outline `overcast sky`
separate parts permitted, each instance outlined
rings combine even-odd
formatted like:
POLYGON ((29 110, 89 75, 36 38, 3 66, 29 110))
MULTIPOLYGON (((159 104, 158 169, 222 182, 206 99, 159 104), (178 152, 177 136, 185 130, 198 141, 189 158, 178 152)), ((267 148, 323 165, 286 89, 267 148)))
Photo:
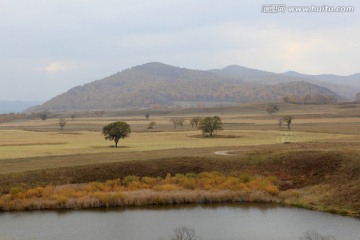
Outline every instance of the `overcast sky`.
POLYGON ((224 67, 231 64, 276 72, 283 72, 293 70, 309 74, 332 73, 342 75, 349 75, 360 71, 360 1, 304 0, 300 1, 238 0, 59 0, 0 0, 0 100, 47 100, 75 86, 100 79, 133 66, 149 62, 156 61, 187 68, 205 70, 224 67), (287 3, 291 5, 304 5, 355 6, 354 13, 262 13, 261 8, 264 3, 287 3))

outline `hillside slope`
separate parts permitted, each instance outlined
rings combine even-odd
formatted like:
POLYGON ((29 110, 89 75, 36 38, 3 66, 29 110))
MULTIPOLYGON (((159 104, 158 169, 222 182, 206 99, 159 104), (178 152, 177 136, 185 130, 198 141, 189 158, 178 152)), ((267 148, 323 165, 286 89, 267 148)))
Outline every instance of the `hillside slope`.
POLYGON ((309 75, 291 71, 288 72, 282 74, 282 75, 290 77, 305 78, 316 84, 327 88, 339 94, 346 98, 353 99, 356 94, 360 91, 360 73, 354 74, 347 76, 342 76, 331 74, 313 75, 309 75))
POLYGON ((98 109, 115 109, 137 107, 147 107, 155 105, 177 105, 179 102, 193 104, 197 102, 261 102, 276 101, 285 96, 304 96, 310 92, 315 95, 336 96, 341 99, 337 94, 330 90, 304 81, 298 81, 280 82, 272 85, 255 82, 246 82, 241 77, 227 76, 211 71, 204 71, 181 68, 159 63, 148 63, 146 64, 134 67, 115 74, 106 78, 73 88, 66 92, 53 98, 42 105, 30 109, 29 111, 40 111, 44 109, 52 111, 91 110, 98 109))
POLYGON ((210 71, 220 74, 224 76, 242 80, 246 82, 254 83, 267 84, 269 85, 279 83, 286 83, 298 81, 303 81, 307 82, 323 87, 327 88, 341 96, 343 98, 348 100, 352 100, 356 97, 356 93, 360 91, 360 74, 355 74, 348 76, 340 76, 327 74, 319 75, 309 75, 298 73, 293 71, 280 74, 276 73, 252 69, 236 65, 231 65, 221 69, 215 69, 210 71))

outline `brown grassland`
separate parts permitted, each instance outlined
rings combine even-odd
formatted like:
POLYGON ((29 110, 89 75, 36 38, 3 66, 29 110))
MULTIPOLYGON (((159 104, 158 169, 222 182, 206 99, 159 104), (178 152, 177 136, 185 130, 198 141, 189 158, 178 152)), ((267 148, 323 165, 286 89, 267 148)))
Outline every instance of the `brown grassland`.
POLYGON ((150 112, 150 120, 146 120, 144 116, 145 110, 119 111, 106 112, 100 117, 88 112, 79 113, 73 121, 68 114, 58 115, 45 121, 37 120, 18 120, 0 124, 0 208, 4 210, 33 209, 76 208, 198 202, 251 201, 276 202, 360 217, 360 106, 355 104, 317 105, 298 105, 284 104, 280 105, 280 112, 272 115, 266 114, 264 104, 243 104, 238 106, 218 108, 156 110, 150 112), (225 130, 213 138, 200 138, 198 130, 192 128, 187 120, 183 128, 174 129, 169 119, 175 115, 189 119, 196 116, 211 116, 217 115, 222 118, 225 130), (105 141, 100 129, 106 124, 119 120, 128 122, 133 129, 130 137, 119 142, 119 148, 112 147, 113 142, 105 141), (277 119, 287 113, 295 117, 290 131, 278 128, 277 119), (68 122, 64 129, 60 131, 57 122, 60 117, 66 117, 68 122), (230 155, 217 155, 213 152, 231 150, 230 155), (156 121, 155 129, 146 129, 150 121, 156 121), (200 176, 208 176, 205 182, 200 176))

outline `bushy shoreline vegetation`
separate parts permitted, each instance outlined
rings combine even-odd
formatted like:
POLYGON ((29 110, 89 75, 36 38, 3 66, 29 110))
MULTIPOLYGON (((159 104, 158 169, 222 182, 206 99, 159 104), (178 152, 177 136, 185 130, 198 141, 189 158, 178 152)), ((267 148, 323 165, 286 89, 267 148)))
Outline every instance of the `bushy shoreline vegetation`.
POLYGON ((93 182, 82 184, 77 184, 57 186, 47 185, 49 186, 25 189, 18 187, 13 187, 8 194, 0 196, 0 210, 28 210, 51 209, 74 209, 104 207, 111 207, 140 205, 159 204, 200 203, 225 202, 274 202, 279 201, 277 197, 279 190, 275 183, 278 180, 274 177, 269 177, 251 176, 247 174, 233 175, 225 175, 218 172, 203 172, 198 174, 192 173, 171 175, 170 173, 164 178, 128 176, 122 179, 109 180, 105 182, 93 182))

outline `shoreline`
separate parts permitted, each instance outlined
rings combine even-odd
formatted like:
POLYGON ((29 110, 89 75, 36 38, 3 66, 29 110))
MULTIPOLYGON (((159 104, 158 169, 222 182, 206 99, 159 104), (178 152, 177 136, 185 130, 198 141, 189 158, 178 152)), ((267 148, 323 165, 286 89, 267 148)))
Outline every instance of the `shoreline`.
MULTIPOLYGON (((269 199, 263 199, 257 198, 259 193, 252 193, 244 195, 243 193, 239 192, 224 191, 220 192, 203 191, 195 193, 198 198, 193 198, 194 194, 193 191, 188 191, 186 196, 183 191, 178 191, 176 192, 167 192, 157 195, 153 193, 152 197, 150 202, 143 202, 145 198, 132 199, 132 201, 116 201, 112 203, 104 203, 100 201, 93 206, 81 206, 81 203, 77 203, 71 201, 74 205, 70 206, 65 203, 63 205, 55 207, 32 208, 18 209, 1 209, 0 214, 5 213, 27 212, 40 211, 70 211, 93 210, 112 210, 110 209, 127 210, 135 207, 145 207, 143 208, 152 207, 185 207, 193 205, 202 205, 200 206, 213 205, 220 206, 230 204, 273 204, 276 206, 298 208, 327 213, 348 217, 351 217, 360 220, 360 215, 350 211, 344 211, 343 209, 329 208, 325 208, 321 206, 313 206, 296 203, 286 203, 286 200, 270 195, 266 195, 269 199), (183 198, 182 200, 173 200, 177 196, 181 194, 183 198), (234 198, 228 198, 230 192, 230 197, 236 197, 234 198), (163 200, 158 201, 159 198, 163 200)), ((143 191, 133 192, 130 197, 133 197, 143 191)))

